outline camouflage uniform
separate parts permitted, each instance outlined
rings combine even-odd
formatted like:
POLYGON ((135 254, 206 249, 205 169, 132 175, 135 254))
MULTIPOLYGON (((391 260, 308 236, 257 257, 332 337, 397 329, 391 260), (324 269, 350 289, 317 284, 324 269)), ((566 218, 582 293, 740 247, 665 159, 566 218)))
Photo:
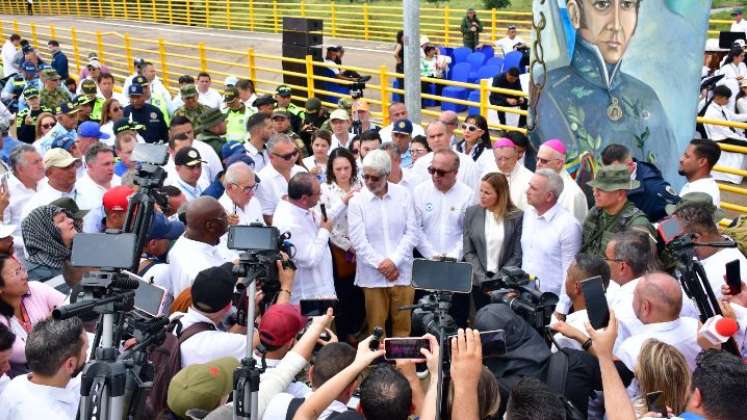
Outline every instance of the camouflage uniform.
POLYGON ((201 114, 210 110, 211 108, 205 105, 198 103, 197 107, 190 109, 183 105, 174 112, 174 116, 182 116, 188 118, 195 126, 201 114))
POLYGON ((619 213, 612 215, 597 207, 592 208, 585 220, 582 229, 582 243, 580 252, 598 256, 604 258, 606 246, 614 234, 636 226, 645 231, 652 232, 652 227, 645 214, 640 210, 634 206, 632 202, 628 201, 619 213))
POLYGON ((57 108, 61 104, 70 101, 71 97, 63 87, 58 86, 56 90, 52 92, 45 88, 41 89, 40 94, 40 102, 41 106, 46 108, 53 109, 57 108))

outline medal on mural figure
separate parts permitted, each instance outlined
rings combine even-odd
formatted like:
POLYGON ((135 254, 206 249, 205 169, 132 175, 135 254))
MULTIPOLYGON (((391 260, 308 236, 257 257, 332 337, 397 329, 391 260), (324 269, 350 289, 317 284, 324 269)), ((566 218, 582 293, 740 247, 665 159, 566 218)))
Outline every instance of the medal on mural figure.
POLYGON ((607 114, 610 120, 615 122, 620 120, 623 116, 623 112, 619 102, 619 99, 615 97, 611 97, 611 103, 607 109, 607 114))

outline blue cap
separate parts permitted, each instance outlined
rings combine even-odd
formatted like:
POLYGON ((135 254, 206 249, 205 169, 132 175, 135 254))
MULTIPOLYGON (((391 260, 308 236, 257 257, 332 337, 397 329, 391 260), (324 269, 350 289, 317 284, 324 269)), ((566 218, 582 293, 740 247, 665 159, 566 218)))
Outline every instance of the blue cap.
POLYGON ((184 224, 178 221, 171 221, 166 218, 166 216, 161 213, 155 213, 147 236, 147 240, 162 240, 160 239, 174 240, 181 236, 185 229, 184 224))
POLYGON ((61 148, 69 152, 75 144, 75 139, 70 136, 67 132, 60 131, 54 138, 52 143, 50 147, 52 149, 57 148, 61 148))
POLYGON ((109 134, 101 132, 99 123, 92 121, 84 121, 78 128, 78 135, 81 137, 95 138, 102 139, 107 139, 111 136, 109 134))
POLYGON ((393 133, 398 133, 402 134, 411 135, 413 130, 413 126, 411 121, 405 119, 394 123, 393 127, 391 131, 393 133))
POLYGON ((221 156, 224 161, 235 154, 245 153, 246 149, 244 148, 243 144, 237 141, 231 141, 224 143, 221 149, 221 156))
POLYGON ((132 84, 131 84, 128 90, 128 95, 131 96, 141 96, 145 93, 144 92, 143 86, 134 83, 132 84))
POLYGON ((37 67, 32 63, 28 61, 25 61, 22 65, 22 70, 28 72, 32 73, 36 73, 37 71, 37 67))

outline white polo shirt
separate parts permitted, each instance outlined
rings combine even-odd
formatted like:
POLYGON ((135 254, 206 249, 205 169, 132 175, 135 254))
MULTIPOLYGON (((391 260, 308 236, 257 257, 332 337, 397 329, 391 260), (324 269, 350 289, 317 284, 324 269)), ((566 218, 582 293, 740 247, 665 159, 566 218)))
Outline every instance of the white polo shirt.
MULTIPOLYGON (((460 160, 457 176, 457 180, 473 190, 479 189, 480 169, 478 165, 468 156, 460 152, 456 152, 460 160)), ((434 156, 434 152, 430 152, 417 160, 412 166, 411 173, 417 185, 423 182, 430 181, 431 177, 427 170, 431 164, 434 156)))
POLYGON ((703 192, 711 196, 714 204, 717 208, 720 204, 720 191, 717 183, 715 179, 709 176, 709 177, 696 180, 685 184, 680 191, 680 196, 683 196, 688 193, 695 192, 703 192))
POLYGON ((252 160, 254 161, 254 170, 256 174, 266 166, 270 164, 269 154, 266 148, 263 148, 261 152, 256 146, 249 141, 247 141, 244 146, 252 160))
MULTIPOLYGON (((89 210, 102 205, 102 198, 108 189, 96 183, 87 172, 82 177, 77 180, 75 189, 76 187, 78 194, 76 199, 76 203, 81 210, 89 210)), ((121 184, 121 178, 114 174, 111 181, 111 188, 121 184)))
POLYGON ((7 385, 0 397, 0 420, 67 420, 76 418, 80 396, 80 376, 72 379, 65 388, 61 388, 35 384, 29 381, 28 376, 32 374, 24 374, 16 377, 7 385))
POLYGON ((75 186, 70 192, 63 192, 55 189, 48 184, 44 184, 43 186, 39 187, 37 192, 27 201, 21 213, 21 219, 25 218, 33 210, 38 207, 50 204, 53 201, 62 197, 70 197, 77 201, 78 194, 75 186))
POLYGON ((638 362, 638 357, 644 344, 648 339, 652 338, 665 343, 671 345, 681 352, 687 362, 691 372, 693 371, 696 365, 695 361, 697 356, 702 350, 697 341, 699 322, 696 318, 682 317, 673 321, 647 324, 643 325, 639 333, 625 340, 616 352, 616 356, 624 363, 629 370, 633 372, 638 362))
POLYGON ((420 236, 417 247, 419 252, 426 258, 432 258, 437 255, 444 255, 461 261, 463 255, 463 229, 465 210, 473 203, 473 191, 461 182, 456 182, 452 188, 445 193, 438 190, 430 180, 418 185, 414 192, 414 203, 418 218, 418 223, 420 236))
MULTIPOLYGON (((259 201, 261 205, 263 215, 272 216, 278 204, 283 197, 287 195, 288 185, 288 180, 281 174, 269 163, 260 171, 257 174, 261 181, 258 189, 256 193, 256 197, 259 201)), ((305 172, 305 169, 295 164, 291 169, 290 174, 290 178, 296 174, 301 172, 305 172)))
MULTIPOLYGON (((181 355, 182 368, 195 364, 204 364, 219 358, 226 357, 233 357, 240 360, 246 356, 247 348, 247 337, 243 334, 237 334, 216 330, 212 331, 205 331, 197 333, 184 342, 180 347, 181 355)), ((182 327, 182 331, 194 324, 200 322, 206 322, 215 325, 209 318, 190 307, 185 315, 180 320, 182 327)))
POLYGON ((226 262, 222 256, 218 251, 218 247, 206 243, 193 240, 182 235, 174 244, 168 254, 168 259, 170 275, 174 290, 173 291, 175 299, 185 289, 190 287, 198 273, 207 268, 219 266, 226 262))
POLYGON ((222 104, 222 96, 216 90, 212 88, 208 88, 207 92, 200 92, 198 88, 198 102, 206 106, 217 109, 220 109, 222 104))

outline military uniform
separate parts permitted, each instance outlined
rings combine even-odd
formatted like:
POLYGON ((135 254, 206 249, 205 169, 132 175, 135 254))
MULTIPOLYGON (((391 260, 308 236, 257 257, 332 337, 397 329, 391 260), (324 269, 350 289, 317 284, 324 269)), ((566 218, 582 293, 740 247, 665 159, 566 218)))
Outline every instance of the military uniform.
POLYGON ((40 91, 40 102, 42 107, 45 107, 50 109, 54 109, 62 103, 70 101, 71 97, 66 89, 60 86, 58 86, 54 91, 50 92, 48 89, 44 88, 40 91))
POLYGON ((187 108, 184 104, 180 107, 174 112, 174 116, 180 116, 188 118, 193 124, 196 124, 200 116, 211 109, 211 108, 205 105, 198 103, 198 106, 194 108, 187 108))
MULTIPOLYGON (((616 233, 635 227, 653 234, 653 229, 645 214, 627 199, 625 204, 617 214, 610 214, 604 209, 597 207, 591 209, 582 226, 582 242, 580 252, 598 256, 604 258, 607 244, 616 233)), ((586 184, 592 187, 605 191, 632 190, 639 187, 640 183, 635 180, 631 180, 626 165, 614 164, 600 168, 594 180, 586 184)))
POLYGON ((222 158, 221 154, 223 145, 226 143, 226 139, 207 130, 225 120, 225 115, 218 109, 208 107, 208 111, 203 114, 197 119, 197 123, 195 125, 195 130, 199 133, 195 139, 205 142, 213 148, 218 156, 222 158))

